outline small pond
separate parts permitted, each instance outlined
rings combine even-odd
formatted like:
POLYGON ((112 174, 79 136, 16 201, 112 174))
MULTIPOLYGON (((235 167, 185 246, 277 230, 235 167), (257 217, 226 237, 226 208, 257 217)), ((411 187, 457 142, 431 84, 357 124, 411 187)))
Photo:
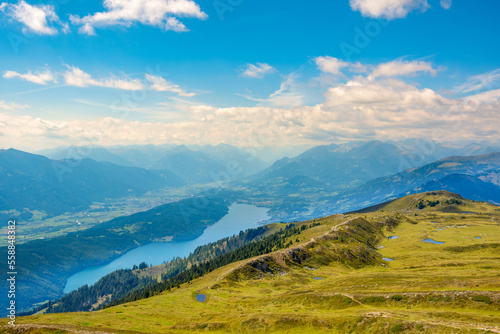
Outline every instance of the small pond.
POLYGON ((399 236, 389 236, 388 239, 390 240, 399 238, 399 236))
POLYGON ((312 279, 317 280, 325 279, 322 277, 315 277, 312 279))
POLYGON ((426 239, 424 239, 423 242, 431 243, 436 244, 444 244, 445 242, 436 241, 432 239, 428 238, 426 239))
POLYGON ((205 302, 206 300, 206 295, 204 294, 197 294, 196 296, 196 300, 199 302, 205 302))
POLYGON ((478 237, 480 236, 476 237, 474 238, 476 239, 482 239, 482 237, 478 237))
POLYGON ((388 258, 382 258, 383 260, 389 262, 390 261, 394 261, 394 259, 388 258))

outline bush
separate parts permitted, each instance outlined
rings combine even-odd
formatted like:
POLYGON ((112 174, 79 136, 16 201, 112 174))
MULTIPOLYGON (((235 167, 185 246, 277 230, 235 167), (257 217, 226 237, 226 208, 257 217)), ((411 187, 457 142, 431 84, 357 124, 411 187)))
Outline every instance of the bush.
POLYGON ((397 333, 402 331, 403 329, 403 325, 401 324, 397 324, 393 326, 392 326, 390 330, 391 330, 392 333, 397 333))
POLYGON ((402 295, 392 295, 391 298, 392 300, 396 301, 400 301, 404 298, 403 297, 402 295))
POLYGON ((492 304, 492 301, 486 296, 480 295, 478 296, 474 296, 471 298, 473 301, 486 303, 487 304, 492 304))

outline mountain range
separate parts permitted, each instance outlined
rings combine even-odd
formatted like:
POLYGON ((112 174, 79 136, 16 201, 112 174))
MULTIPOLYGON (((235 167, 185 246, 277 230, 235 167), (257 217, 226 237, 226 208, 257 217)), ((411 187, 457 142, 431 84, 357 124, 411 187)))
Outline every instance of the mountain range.
POLYGON ((40 155, 36 155, 12 149, 7 150, 0 150, 0 210, 34 210, 43 211, 49 215, 55 215, 70 211, 83 210, 95 201, 102 201, 108 198, 113 198, 129 196, 139 196, 150 190, 165 187, 179 187, 185 185, 184 181, 173 173, 165 170, 161 171, 149 171, 141 168, 120 166, 107 162, 98 162, 91 159, 71 160, 52 160, 40 155))

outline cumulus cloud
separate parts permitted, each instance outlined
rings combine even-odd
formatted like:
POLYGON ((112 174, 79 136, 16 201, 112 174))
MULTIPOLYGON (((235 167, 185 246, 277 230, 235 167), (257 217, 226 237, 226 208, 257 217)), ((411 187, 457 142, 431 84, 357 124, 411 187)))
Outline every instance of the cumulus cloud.
POLYGON ((253 64, 247 64, 247 68, 243 71, 241 75, 244 77, 253 78, 262 78, 268 74, 272 73, 276 71, 275 68, 266 63, 256 63, 255 65, 253 64))
POLYGON ((352 10, 361 12, 362 15, 366 17, 377 18, 382 18, 390 20, 398 18, 403 18, 407 16, 409 12, 416 10, 425 11, 429 6, 426 0, 350 0, 350 5, 352 10))
POLYGON ((0 110, 9 111, 15 110, 28 108, 28 106, 26 105, 22 105, 11 102, 7 102, 3 100, 0 100, 0 110))
POLYGON ((402 81, 393 79, 388 79, 381 81, 376 81, 372 79, 359 76, 345 83, 329 89, 325 95, 326 99, 326 104, 332 106, 348 106, 355 107, 361 105, 383 105, 387 107, 399 106, 406 109, 409 105, 417 105, 422 107, 440 105, 448 103, 447 99, 441 96, 429 88, 419 89, 402 81))
POLYGON ((31 70, 24 74, 19 73, 15 71, 6 71, 3 76, 4 78, 9 79, 17 78, 37 84, 46 85, 51 82, 55 82, 56 79, 53 73, 49 70, 44 70, 46 71, 32 73, 31 70))
POLYGON ((328 56, 322 56, 314 59, 315 62, 318 68, 323 72, 332 74, 337 75, 342 75, 340 69, 349 66, 349 63, 341 60, 337 58, 328 56))
POLYGON ((30 5, 23 0, 16 4, 4 3, 0 4, 0 10, 4 12, 9 18, 22 24, 23 26, 23 32, 29 32, 41 35, 57 35, 60 31, 65 32, 69 32, 69 27, 67 23, 62 23, 55 11, 53 5, 30 5))
POLYGON ((424 61, 403 61, 397 60, 378 65, 372 72, 372 76, 377 77, 384 77, 401 76, 414 75, 420 72, 428 73, 434 77, 438 71, 429 63, 424 61))
POLYGON ((144 89, 144 85, 140 79, 131 79, 127 77, 123 78, 111 77, 107 78, 95 79, 89 74, 76 67, 72 66, 68 66, 68 70, 63 74, 64 80, 66 85, 80 87, 87 87, 92 86, 110 88, 120 89, 125 90, 139 90, 144 89))
POLYGON ((322 57, 317 57, 313 59, 316 65, 321 72, 325 73, 332 74, 337 77, 344 76, 342 69, 346 70, 352 73, 363 73, 368 70, 368 66, 360 63, 360 62, 353 63, 347 62, 337 58, 328 56, 320 56, 322 57))
POLYGON ((397 139, 424 137, 430 139, 451 141, 469 139, 499 140, 500 132, 500 120, 497 115, 500 110, 499 92, 491 92, 483 96, 448 100, 429 89, 419 89, 395 79, 385 79, 380 82, 357 76, 347 83, 333 87, 325 93, 326 102, 312 106, 284 107, 265 106, 220 108, 207 105, 195 105, 188 107, 186 119, 174 122, 140 122, 126 119, 106 118, 92 120, 54 121, 19 115, 0 114, 0 124, 10 124, 5 129, 2 143, 31 144, 54 146, 61 144, 61 137, 66 144, 84 145, 90 143, 105 145, 184 143, 203 144, 217 144, 224 142, 242 146, 265 145, 277 145, 297 142, 312 144, 341 140, 360 139, 397 139))
POLYGON ((177 17, 190 17, 200 19, 205 19, 208 17, 206 13, 202 12, 198 4, 191 0, 105 0, 103 4, 105 11, 95 13, 82 17, 73 15, 69 17, 73 24, 81 26, 78 32, 90 35, 95 34, 95 27, 102 28, 112 26, 123 26, 128 27, 135 23, 157 27, 178 32, 188 31, 185 25, 178 20, 177 17))
POLYGON ((441 7, 448 10, 449 9, 451 8, 452 4, 452 0, 441 0, 440 3, 441 7))
POLYGON ((181 96, 187 97, 191 97, 197 95, 194 93, 188 93, 182 89, 177 85, 170 82, 166 80, 160 76, 155 76, 150 74, 146 74, 146 78, 151 84, 150 89, 161 92, 165 92, 166 91, 175 93, 181 96))

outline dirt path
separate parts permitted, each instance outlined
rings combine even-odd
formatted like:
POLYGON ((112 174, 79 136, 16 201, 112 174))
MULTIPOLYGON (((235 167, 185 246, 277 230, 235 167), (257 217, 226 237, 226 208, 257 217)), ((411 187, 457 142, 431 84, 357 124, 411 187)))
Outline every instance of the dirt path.
MULTIPOLYGON (((319 236, 311 238, 310 240, 304 243, 292 246, 288 248, 277 251, 280 252, 285 252, 288 250, 293 249, 302 248, 315 242, 319 238, 326 236, 331 233, 337 231, 339 227, 347 224, 358 217, 354 217, 332 227, 330 230, 319 236)), ((220 275, 216 280, 217 282, 223 279, 228 275, 236 270, 241 268, 248 263, 268 256, 273 253, 267 253, 269 254, 264 254, 256 257, 244 260, 239 264, 233 268, 230 269, 220 275)))

